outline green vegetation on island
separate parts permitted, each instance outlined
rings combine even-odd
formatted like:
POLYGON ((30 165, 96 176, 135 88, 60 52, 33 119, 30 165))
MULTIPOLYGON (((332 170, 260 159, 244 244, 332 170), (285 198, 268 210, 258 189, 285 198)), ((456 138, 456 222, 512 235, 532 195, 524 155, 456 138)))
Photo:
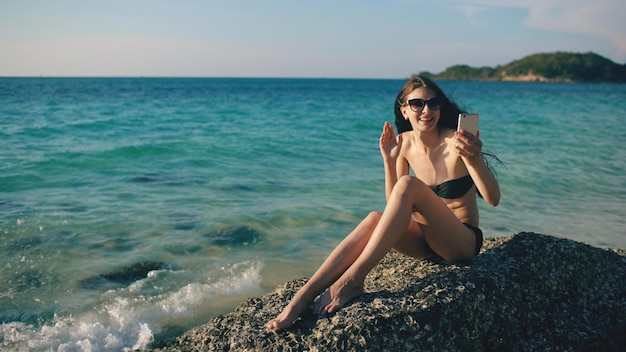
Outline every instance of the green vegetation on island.
POLYGON ((513 61, 503 66, 499 65, 495 67, 471 67, 467 65, 457 65, 449 67, 443 72, 435 74, 426 71, 422 73, 434 79, 450 80, 511 81, 548 82, 599 82, 626 83, 626 65, 621 65, 592 52, 580 53, 554 52, 556 53, 541 53, 530 55, 518 60, 513 61))

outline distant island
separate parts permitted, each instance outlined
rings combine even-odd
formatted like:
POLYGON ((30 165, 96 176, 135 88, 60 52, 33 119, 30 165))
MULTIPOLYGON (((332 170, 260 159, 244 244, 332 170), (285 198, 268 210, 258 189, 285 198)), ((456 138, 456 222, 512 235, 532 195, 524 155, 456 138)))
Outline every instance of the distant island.
POLYGON ((530 55, 518 60, 513 61, 503 66, 499 65, 495 67, 471 67, 467 65, 457 65, 449 67, 443 72, 436 74, 428 72, 421 73, 434 79, 447 80, 507 81, 540 82, 595 82, 626 83, 626 65, 621 65, 593 52, 582 53, 554 52, 556 53, 541 53, 530 55))

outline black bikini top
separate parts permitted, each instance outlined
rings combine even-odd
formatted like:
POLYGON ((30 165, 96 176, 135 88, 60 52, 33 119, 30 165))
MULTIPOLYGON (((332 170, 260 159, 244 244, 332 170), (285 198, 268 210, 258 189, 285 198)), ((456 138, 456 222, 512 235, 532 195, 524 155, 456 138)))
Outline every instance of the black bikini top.
POLYGON ((447 199, 456 199, 461 197, 467 193, 471 188, 474 184, 474 183, 470 175, 465 176, 457 179, 446 181, 436 186, 430 188, 434 189, 433 190, 439 197, 447 199))

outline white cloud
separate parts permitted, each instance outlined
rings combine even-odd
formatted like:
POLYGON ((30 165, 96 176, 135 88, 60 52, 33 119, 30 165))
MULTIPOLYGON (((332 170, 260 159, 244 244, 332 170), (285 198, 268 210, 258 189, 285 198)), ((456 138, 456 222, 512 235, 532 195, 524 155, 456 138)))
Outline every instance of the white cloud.
POLYGON ((617 56, 626 58, 626 22, 623 18, 626 13, 626 1, 620 0, 596 0, 592 1, 586 0, 451 0, 467 16, 473 16, 481 6, 506 7, 524 8, 528 10, 529 16, 523 23, 531 28, 592 35, 610 42, 615 46, 617 56))
POLYGON ((485 21, 480 19, 479 14, 487 8, 483 5, 472 4, 468 3, 462 3, 464 4, 459 4, 456 8, 462 12, 463 12, 468 21, 473 24, 481 24, 485 21))

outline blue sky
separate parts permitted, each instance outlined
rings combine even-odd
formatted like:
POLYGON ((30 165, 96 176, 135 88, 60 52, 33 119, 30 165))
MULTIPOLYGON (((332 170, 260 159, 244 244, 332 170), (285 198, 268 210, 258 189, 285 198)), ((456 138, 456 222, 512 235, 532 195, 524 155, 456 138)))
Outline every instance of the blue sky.
POLYGON ((452 65, 491 66, 507 63, 533 53, 558 51, 579 52, 593 51, 620 64, 626 63, 626 0, 421 0, 325 0, 309 1, 287 0, 102 0, 0 0, 0 76, 129 76, 290 77, 403 78, 413 72, 426 71, 439 72, 452 65))

